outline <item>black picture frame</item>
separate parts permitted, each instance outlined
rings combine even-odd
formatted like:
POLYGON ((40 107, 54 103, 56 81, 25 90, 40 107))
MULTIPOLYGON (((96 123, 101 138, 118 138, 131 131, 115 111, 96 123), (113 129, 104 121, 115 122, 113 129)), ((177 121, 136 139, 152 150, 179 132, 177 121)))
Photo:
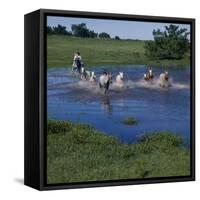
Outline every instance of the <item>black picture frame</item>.
POLYGON ((187 18, 153 16, 133 15, 122 14, 104 13, 86 12, 72 11, 56 10, 40 9, 25 15, 24 20, 24 92, 25 109, 24 116, 24 184, 39 190, 47 190, 58 189, 77 188, 124 185, 159 183, 170 182, 191 181, 195 181, 195 19, 187 18), (191 128, 190 134, 191 141, 190 145, 191 155, 190 154, 191 175, 182 177, 168 177, 158 178, 138 179, 128 180, 106 181, 101 181, 64 184, 53 184, 49 185, 47 184, 46 161, 46 152, 47 154, 46 143, 47 105, 47 99, 46 95, 47 89, 47 79, 46 75, 47 71, 46 30, 46 16, 58 16, 79 17, 83 17, 99 19, 111 19, 152 22, 160 22, 186 24, 190 24, 191 30, 191 55, 190 59, 191 65, 191 69, 190 78, 191 82, 190 103, 191 114, 190 118, 191 128))

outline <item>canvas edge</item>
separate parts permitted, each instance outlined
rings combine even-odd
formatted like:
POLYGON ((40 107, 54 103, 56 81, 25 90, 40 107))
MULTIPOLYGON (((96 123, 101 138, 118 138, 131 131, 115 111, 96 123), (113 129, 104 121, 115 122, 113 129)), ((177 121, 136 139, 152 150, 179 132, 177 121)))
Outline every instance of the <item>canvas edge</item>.
POLYGON ((40 174, 40 181, 39 186, 35 189, 44 190, 71 189, 80 188, 102 187, 113 186, 133 185, 144 184, 165 183, 176 182, 195 181, 195 18, 186 18, 168 17, 156 16, 120 14, 112 13, 99 13, 95 12, 75 11, 56 10, 42 9, 37 10, 40 14, 40 46, 39 48, 40 52, 40 56, 39 60, 40 64, 40 76, 39 80, 40 84, 39 88, 40 100, 39 98, 40 104, 39 110, 40 116, 40 126, 39 136, 40 140, 39 144, 40 150, 39 160, 40 174), (44 126, 45 118, 44 120, 45 108, 44 110, 45 104, 44 105, 46 90, 44 83, 46 81, 45 77, 46 73, 45 69, 46 65, 44 65, 45 61, 45 50, 44 19, 47 14, 53 15, 55 14, 71 16, 87 17, 96 18, 94 17, 103 18, 108 17, 112 19, 121 19, 125 20, 128 19, 132 20, 136 19, 140 21, 142 20, 159 21, 169 22, 173 21, 178 23, 182 22, 189 23, 192 25, 192 61, 192 118, 192 141, 191 164, 191 176, 185 177, 176 177, 156 178, 152 179, 132 180, 120 180, 105 182, 89 182, 72 184, 52 185, 47 185, 45 179, 45 174, 46 172, 44 158, 45 160, 45 144, 44 146, 45 138, 44 139, 45 134, 44 132, 45 128, 44 126))

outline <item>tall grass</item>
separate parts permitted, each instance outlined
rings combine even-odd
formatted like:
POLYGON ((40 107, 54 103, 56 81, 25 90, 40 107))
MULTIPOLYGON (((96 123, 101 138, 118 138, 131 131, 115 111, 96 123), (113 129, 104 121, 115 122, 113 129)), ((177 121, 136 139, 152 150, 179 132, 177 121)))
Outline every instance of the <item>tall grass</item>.
POLYGON ((148 59, 144 54, 145 50, 144 49, 145 41, 137 40, 125 40, 103 39, 81 38, 76 38, 67 36, 63 36, 47 35, 47 63, 48 67, 52 67, 71 66, 74 52, 78 50, 81 54, 84 61, 87 67, 99 65, 108 65, 139 64, 158 65, 156 66, 165 65, 173 66, 176 65, 185 65, 189 64, 189 57, 187 56, 181 60, 163 60, 159 61, 153 60, 148 59))
POLYGON ((179 176, 190 175, 190 152, 182 146, 183 142, 182 138, 169 132, 158 132, 144 135, 134 144, 127 144, 121 143, 115 138, 104 134, 85 124, 74 124, 68 121, 48 121, 47 150, 47 165, 48 183, 66 183, 90 181, 126 179, 158 177, 179 176))

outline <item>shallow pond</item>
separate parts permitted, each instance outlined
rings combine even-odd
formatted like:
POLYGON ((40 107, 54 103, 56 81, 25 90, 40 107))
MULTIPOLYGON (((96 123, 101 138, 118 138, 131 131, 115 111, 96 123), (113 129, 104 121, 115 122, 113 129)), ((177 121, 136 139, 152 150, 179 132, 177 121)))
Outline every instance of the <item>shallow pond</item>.
POLYGON ((91 67, 90 70, 95 71, 98 77, 104 70, 111 72, 115 75, 120 71, 124 71, 125 83, 125 88, 118 88, 111 85, 110 89, 107 95, 103 95, 98 86, 90 84, 88 81, 80 81, 79 77, 73 75, 70 68, 52 68, 48 69, 47 78, 48 92, 47 96, 48 104, 48 119, 65 120, 69 120, 76 122, 88 123, 97 129, 111 135, 115 136, 123 142, 132 143, 130 142, 135 142, 138 137, 147 132, 168 130, 181 135, 188 140, 190 135, 190 72, 189 67, 179 68, 172 67, 168 69, 170 78, 171 87, 167 88, 160 88, 157 80, 160 73, 164 70, 161 68, 152 68, 155 76, 153 84, 144 82, 142 78, 147 69, 145 66, 128 65, 126 66, 111 66, 91 67), (138 121, 138 123, 134 125, 126 125, 120 122, 127 117, 135 117, 138 121))

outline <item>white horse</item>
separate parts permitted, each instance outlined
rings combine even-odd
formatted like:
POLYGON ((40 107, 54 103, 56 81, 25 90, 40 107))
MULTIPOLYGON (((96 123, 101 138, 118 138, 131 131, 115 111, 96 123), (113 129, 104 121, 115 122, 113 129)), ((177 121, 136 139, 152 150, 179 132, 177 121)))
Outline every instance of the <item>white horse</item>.
POLYGON ((86 73, 88 77, 90 77, 92 72, 88 70, 86 70, 86 73))
POLYGON ((86 80, 87 79, 87 75, 86 71, 84 67, 81 67, 81 80, 86 80))
POLYGON ((110 85, 112 82, 112 75, 105 72, 106 73, 102 73, 104 74, 100 76, 99 81, 99 85, 100 89, 104 89, 104 94, 106 94, 108 90, 110 85))
POLYGON ((119 72, 119 73, 116 77, 116 79, 115 86, 119 87, 123 87, 124 85, 124 73, 123 72, 119 72))
POLYGON ((162 88, 166 87, 169 87, 170 86, 169 79, 168 71, 164 71, 166 72, 160 74, 159 79, 159 83, 160 87, 164 87, 162 88))
POLYGON ((97 81, 96 78, 95 72, 91 72, 91 75, 89 81, 93 83, 95 83, 97 81))
POLYGON ((153 72, 152 69, 149 69, 149 76, 152 80, 153 76, 153 72))
POLYGON ((146 80, 147 82, 148 78, 146 72, 143 76, 144 80, 146 80))

